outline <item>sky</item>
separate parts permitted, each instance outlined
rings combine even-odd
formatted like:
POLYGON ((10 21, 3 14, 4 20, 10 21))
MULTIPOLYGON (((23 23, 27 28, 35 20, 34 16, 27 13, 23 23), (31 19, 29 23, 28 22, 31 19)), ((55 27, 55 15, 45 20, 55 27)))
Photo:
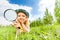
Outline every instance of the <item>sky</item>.
POLYGON ((20 9, 24 9, 29 12, 30 16, 29 15, 29 20, 32 21, 37 19, 40 18, 38 17, 43 18, 46 7, 47 9, 48 7, 49 13, 50 11, 54 19, 54 10, 55 4, 55 0, 0 0, 0 24, 3 25, 8 25, 12 23, 4 19, 3 15, 5 10, 8 9, 15 9, 13 10, 20 9))

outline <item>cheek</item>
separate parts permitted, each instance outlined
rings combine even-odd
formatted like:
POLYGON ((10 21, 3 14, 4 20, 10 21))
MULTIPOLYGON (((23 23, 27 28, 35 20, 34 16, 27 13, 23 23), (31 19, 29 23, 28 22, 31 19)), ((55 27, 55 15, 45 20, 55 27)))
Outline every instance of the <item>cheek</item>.
POLYGON ((17 17, 17 20, 20 21, 20 19, 21 18, 17 17))
POLYGON ((20 17, 16 18, 19 20, 20 20, 20 17))
POLYGON ((27 21, 27 18, 25 18, 25 21, 27 21))

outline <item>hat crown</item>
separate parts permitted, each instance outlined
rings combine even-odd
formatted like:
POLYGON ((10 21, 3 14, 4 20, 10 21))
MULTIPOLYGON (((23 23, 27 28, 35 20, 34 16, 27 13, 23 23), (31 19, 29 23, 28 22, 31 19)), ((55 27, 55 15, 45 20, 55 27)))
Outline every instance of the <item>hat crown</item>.
POLYGON ((22 12, 23 13, 29 18, 29 14, 26 10, 22 9, 16 9, 16 11, 15 9, 16 13, 22 12))

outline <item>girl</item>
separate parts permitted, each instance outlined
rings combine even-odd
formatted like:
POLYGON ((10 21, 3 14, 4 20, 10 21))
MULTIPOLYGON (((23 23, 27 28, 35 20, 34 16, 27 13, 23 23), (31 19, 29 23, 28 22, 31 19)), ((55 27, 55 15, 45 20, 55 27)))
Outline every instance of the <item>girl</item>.
POLYGON ((15 26, 17 30, 16 35, 17 35, 22 32, 28 32, 29 34, 30 30, 29 23, 28 17, 29 19, 29 14, 26 10, 22 9, 21 9, 14 10, 17 12, 17 16, 18 16, 15 22, 14 21, 14 26, 15 26))

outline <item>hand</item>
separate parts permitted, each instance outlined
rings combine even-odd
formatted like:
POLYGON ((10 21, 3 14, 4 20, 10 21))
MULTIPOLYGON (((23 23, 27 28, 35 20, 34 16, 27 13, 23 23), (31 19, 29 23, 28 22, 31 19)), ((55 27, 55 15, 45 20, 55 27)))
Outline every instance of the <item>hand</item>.
POLYGON ((24 20, 20 20, 20 23, 25 24, 28 20, 26 17, 24 20))
POLYGON ((17 21, 19 20, 17 20, 13 23, 15 27, 20 27, 21 26, 19 22, 17 21))

